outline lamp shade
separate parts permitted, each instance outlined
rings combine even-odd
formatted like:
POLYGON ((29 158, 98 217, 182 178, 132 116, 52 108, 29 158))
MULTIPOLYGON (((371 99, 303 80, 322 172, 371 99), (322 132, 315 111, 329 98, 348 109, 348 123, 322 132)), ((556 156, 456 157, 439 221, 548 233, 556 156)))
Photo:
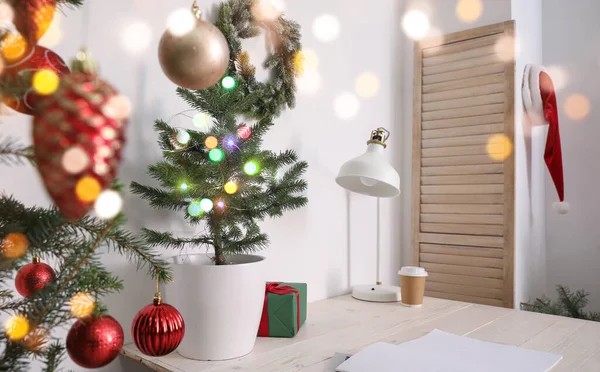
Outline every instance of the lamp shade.
POLYGON ((344 163, 340 170, 336 179, 336 183, 347 190, 361 194, 377 197, 387 198, 396 196, 400 194, 400 178, 397 172, 386 160, 383 153, 384 145, 377 143, 369 143, 365 153, 344 163))

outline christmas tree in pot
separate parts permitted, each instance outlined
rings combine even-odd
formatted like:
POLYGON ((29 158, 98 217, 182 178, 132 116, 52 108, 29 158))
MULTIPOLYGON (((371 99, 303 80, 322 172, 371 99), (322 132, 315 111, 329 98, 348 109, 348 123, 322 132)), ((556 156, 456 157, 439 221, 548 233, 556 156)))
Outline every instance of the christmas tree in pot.
POLYGON ((167 30, 161 41, 159 53, 162 67, 168 77, 179 85, 194 89, 208 85, 206 89, 192 90, 181 87, 177 89, 177 94, 198 112, 193 121, 201 130, 185 130, 176 128, 161 120, 156 121, 155 126, 163 153, 163 160, 149 167, 149 174, 159 183, 158 187, 133 183, 130 189, 156 208, 180 211, 191 225, 205 227, 193 237, 177 237, 173 233, 146 229, 145 236, 149 245, 179 249, 209 247, 213 254, 185 255, 175 257, 174 284, 168 289, 167 300, 180 310, 186 322, 186 336, 179 349, 180 354, 191 358, 212 360, 234 358, 250 352, 254 344, 265 293, 263 257, 247 255, 268 246, 268 236, 260 230, 259 222, 268 217, 279 217, 286 211, 300 208, 308 202, 303 193, 308 186, 302 177, 307 168, 307 163, 299 160, 293 149, 277 153, 262 148, 263 137, 273 125, 273 121, 284 109, 293 107, 295 102, 295 78, 303 71, 299 26, 262 2, 249 0, 230 0, 220 5, 216 31, 213 25, 200 19, 196 6, 192 13, 198 18, 192 30, 167 30), (258 82, 247 53, 240 48, 242 39, 258 36, 264 30, 270 43, 265 67, 271 70, 269 82, 258 82), (228 50, 217 50, 223 39, 227 41, 228 50), (215 79, 211 73, 221 69, 226 72, 215 79), (207 73, 198 73, 197 64, 203 65, 207 73), (179 64, 175 61, 195 61, 191 64, 179 64), (207 37, 211 42, 212 48, 206 48, 207 37), (200 44, 190 50, 195 40, 200 44), (224 65, 222 56, 229 54, 224 65))

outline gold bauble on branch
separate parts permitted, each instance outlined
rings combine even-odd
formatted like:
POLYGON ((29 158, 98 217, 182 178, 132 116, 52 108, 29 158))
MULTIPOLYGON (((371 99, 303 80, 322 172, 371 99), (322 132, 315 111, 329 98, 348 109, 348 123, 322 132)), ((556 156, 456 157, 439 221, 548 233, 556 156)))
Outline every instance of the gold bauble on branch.
POLYGON ((218 82, 224 75, 229 63, 230 53, 227 41, 219 29, 211 23, 201 19, 197 6, 195 2, 190 14, 180 13, 169 21, 169 26, 162 36, 159 46, 159 60, 163 71, 170 80, 181 87, 196 90, 208 88, 218 82))

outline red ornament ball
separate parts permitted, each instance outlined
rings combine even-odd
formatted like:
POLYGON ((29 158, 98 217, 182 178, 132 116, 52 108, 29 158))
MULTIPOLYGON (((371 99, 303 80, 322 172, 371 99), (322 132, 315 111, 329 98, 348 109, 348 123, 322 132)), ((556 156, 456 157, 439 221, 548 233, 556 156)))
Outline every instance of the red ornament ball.
POLYGON ((250 127, 244 125, 244 126, 239 127, 237 131, 238 137, 245 140, 249 138, 251 135, 251 131, 250 127))
POLYGON ((66 340, 66 347, 70 358, 78 365, 84 368, 97 368, 105 366, 114 360, 119 354, 124 342, 124 334, 121 325, 111 316, 104 315, 100 316, 95 316, 79 320, 72 326, 68 333, 66 340))
MULTIPOLYGON (((55 72, 59 77, 70 72, 70 70, 62 58, 51 50, 38 45, 28 50, 26 55, 16 61, 6 65, 3 71, 2 76, 4 81, 13 81, 23 76, 27 76, 28 79, 27 86, 31 87, 33 75, 38 71, 43 70, 49 70, 55 72)), ((36 94, 32 87, 23 96, 15 94, 4 96, 2 100, 6 105, 19 112, 29 115, 33 115, 35 105, 41 100, 47 99, 46 97, 36 94)))
POLYGON ((174 351, 179 345, 183 339, 185 332, 185 325, 183 317, 177 309, 170 305, 162 303, 148 305, 138 312, 132 323, 131 332, 134 343, 141 352, 147 355, 154 356, 161 356, 166 355, 174 351))
POLYGON ((53 269, 48 265, 37 260, 28 264, 21 268, 18 272, 15 279, 15 285, 18 293, 25 297, 28 297, 43 289, 48 284, 55 280, 56 275, 53 269))
POLYGON ((75 72, 63 76, 57 90, 38 104, 33 125, 33 137, 35 158, 41 175, 47 190, 62 214, 69 220, 79 220, 87 214, 102 191, 110 187, 117 173, 121 160, 121 151, 125 142, 124 136, 128 113, 121 101, 128 101, 117 93, 114 88, 93 73, 85 72, 75 72))

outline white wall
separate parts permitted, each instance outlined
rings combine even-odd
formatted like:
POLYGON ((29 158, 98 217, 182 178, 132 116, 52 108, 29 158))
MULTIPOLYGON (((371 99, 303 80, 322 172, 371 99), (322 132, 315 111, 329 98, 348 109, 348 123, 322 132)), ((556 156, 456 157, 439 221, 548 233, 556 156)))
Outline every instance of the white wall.
POLYGON ((597 21, 597 16, 600 12, 600 3, 595 0, 581 0, 565 2, 560 0, 543 0, 543 61, 546 66, 557 66, 563 69, 567 77, 564 88, 557 93, 563 154, 566 200, 572 205, 568 215, 559 215, 549 207, 558 199, 550 177, 546 175, 546 185, 548 264, 547 286, 548 294, 554 296, 556 284, 568 285, 572 290, 581 289, 591 292, 589 310, 600 310, 600 273, 598 266, 600 259, 600 198, 598 188, 600 180, 600 164, 596 150, 600 136, 600 99, 597 92, 600 82, 600 25, 597 21), (566 114, 565 105, 566 99, 573 94, 583 94, 590 102, 590 112, 583 120, 573 120, 566 114))

